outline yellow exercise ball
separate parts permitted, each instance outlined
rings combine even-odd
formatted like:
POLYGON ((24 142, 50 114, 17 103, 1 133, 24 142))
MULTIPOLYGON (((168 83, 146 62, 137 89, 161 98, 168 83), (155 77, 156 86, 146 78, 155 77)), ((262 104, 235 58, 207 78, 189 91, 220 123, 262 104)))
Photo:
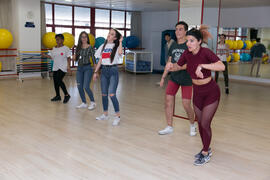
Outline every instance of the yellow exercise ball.
POLYGON ((244 42, 241 40, 237 40, 237 49, 242 49, 244 45, 244 42))
POLYGON ((250 40, 246 40, 245 43, 247 44, 246 49, 251 49, 252 45, 252 42, 250 40))
POLYGON ((230 62, 231 60, 231 55, 227 57, 227 62, 230 62))
POLYGON ((71 48, 74 46, 75 42, 74 36, 72 34, 65 32, 64 34, 63 32, 64 39, 64 43, 63 44, 68 47, 71 48))
POLYGON ((238 62, 240 59, 240 54, 236 53, 233 53, 234 58, 234 62, 238 62))
POLYGON ((95 39, 94 34, 93 36, 90 32, 88 35, 89 36, 90 44, 93 48, 95 44, 95 39))
POLYGON ((11 32, 10 32, 6 29, 0 29, 0 49, 5 49, 9 48, 12 44, 13 40, 13 36, 12 36, 11 32))
POLYGON ((57 45, 55 37, 56 34, 53 32, 49 32, 45 34, 44 34, 42 38, 42 42, 45 47, 51 49, 57 45))
POLYGON ((123 56, 123 66, 125 66, 125 56, 123 56))
POLYGON ((233 49, 236 50, 237 48, 237 44, 238 46, 237 41, 233 41, 233 49))
POLYGON ((233 49, 233 41, 231 40, 226 40, 225 42, 228 46, 229 44, 229 49, 233 49))
POLYGON ((252 46, 253 46, 257 43, 256 40, 253 40, 252 42, 252 46))

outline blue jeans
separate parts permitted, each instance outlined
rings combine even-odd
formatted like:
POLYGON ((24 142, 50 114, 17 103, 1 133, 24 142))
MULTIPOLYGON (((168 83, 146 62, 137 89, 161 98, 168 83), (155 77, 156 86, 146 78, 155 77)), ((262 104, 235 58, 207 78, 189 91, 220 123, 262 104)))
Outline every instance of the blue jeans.
POLYGON ((118 67, 116 66, 102 66, 101 73, 101 82, 102 100, 104 113, 108 111, 108 95, 110 95, 111 100, 113 104, 115 112, 117 113, 120 111, 119 108, 119 103, 116 97, 116 92, 119 80, 118 67))
POLYGON ((85 94, 84 89, 93 103, 95 101, 94 98, 93 94, 90 88, 90 83, 92 78, 93 72, 91 65, 89 64, 90 65, 78 66, 76 75, 77 85, 81 99, 83 103, 87 103, 86 102, 85 94))

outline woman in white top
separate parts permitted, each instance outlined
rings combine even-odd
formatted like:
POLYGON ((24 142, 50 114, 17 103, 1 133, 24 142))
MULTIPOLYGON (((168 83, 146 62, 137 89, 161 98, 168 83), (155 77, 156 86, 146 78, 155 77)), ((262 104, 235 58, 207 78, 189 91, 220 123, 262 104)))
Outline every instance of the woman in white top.
POLYGON ((61 99, 59 88, 60 88, 60 86, 63 91, 65 96, 63 102, 63 103, 67 103, 69 101, 70 97, 69 93, 68 93, 65 85, 63 81, 63 79, 67 71, 70 71, 70 55, 71 57, 70 49, 66 46, 63 45, 64 40, 64 36, 61 34, 57 34, 55 37, 57 45, 56 47, 55 47, 51 50, 49 50, 49 54, 47 55, 43 53, 42 56, 43 57, 49 58, 53 60, 54 61, 53 66, 53 74, 54 86, 56 94, 56 96, 50 100, 53 101, 60 101, 61 99))
POLYGON ((123 54, 122 45, 122 41, 123 39, 120 33, 115 29, 111 29, 104 44, 99 47, 95 54, 95 57, 99 59, 99 61, 94 72, 94 76, 93 77, 95 81, 97 78, 99 69, 101 68, 101 87, 102 95, 103 111, 104 111, 102 115, 98 117, 96 117, 96 120, 107 120, 108 118, 108 95, 109 95, 114 107, 115 113, 116 115, 113 122, 114 127, 120 123, 120 114, 119 103, 116 96, 116 92, 118 84, 119 79, 118 70, 117 64, 122 63, 122 52, 123 54))
MULTIPOLYGON (((227 56, 229 56, 229 46, 226 44, 225 43, 226 36, 225 34, 221 34, 220 36, 219 34, 220 42, 218 44, 217 51, 217 55, 223 63, 225 66, 225 70, 223 72, 224 79, 225 85, 225 93, 228 94, 229 94, 229 84, 228 69, 227 56)), ((217 83, 218 82, 219 74, 218 70, 215 75, 215 79, 217 83)))

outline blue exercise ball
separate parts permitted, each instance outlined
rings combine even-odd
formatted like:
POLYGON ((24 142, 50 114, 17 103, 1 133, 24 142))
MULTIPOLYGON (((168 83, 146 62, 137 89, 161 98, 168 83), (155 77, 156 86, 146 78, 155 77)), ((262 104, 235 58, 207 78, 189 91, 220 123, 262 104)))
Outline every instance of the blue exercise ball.
POLYGON ((251 57, 250 54, 246 53, 246 61, 251 61, 251 57))
POLYGON ((97 49, 105 42, 105 38, 103 37, 99 37, 95 39, 95 48, 97 48, 97 49))
POLYGON ((242 53, 240 56, 240 60, 243 61, 245 61, 245 53, 242 53))
POLYGON ((126 37, 123 37, 122 46, 122 47, 126 47, 126 37))
POLYGON ((139 46, 140 41, 138 37, 134 36, 128 36, 126 39, 126 47, 129 48, 135 48, 139 46))
POLYGON ((246 49, 247 44, 244 42, 244 44, 242 48, 242 49, 246 49))
POLYGON ((249 61, 250 59, 250 55, 248 53, 244 53, 244 61, 249 61))

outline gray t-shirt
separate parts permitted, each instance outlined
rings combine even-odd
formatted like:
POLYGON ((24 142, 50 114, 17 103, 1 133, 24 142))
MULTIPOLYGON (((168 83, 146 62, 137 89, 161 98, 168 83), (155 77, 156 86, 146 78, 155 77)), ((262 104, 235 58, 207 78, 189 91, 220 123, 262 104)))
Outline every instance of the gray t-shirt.
POLYGON ((78 66, 82 66, 91 64, 91 60, 94 65, 96 62, 94 54, 94 50, 90 45, 89 47, 84 49, 83 47, 79 52, 78 61, 78 66))
MULTIPOLYGON (((192 81, 190 76, 187 72, 186 70, 181 70, 179 71, 171 72, 170 80, 180 85, 185 86, 190 86, 192 85, 192 81)), ((177 44, 175 41, 171 46, 168 53, 171 58, 171 62, 173 63, 177 63, 184 51, 187 50, 187 46, 186 43, 181 44, 177 44)))

